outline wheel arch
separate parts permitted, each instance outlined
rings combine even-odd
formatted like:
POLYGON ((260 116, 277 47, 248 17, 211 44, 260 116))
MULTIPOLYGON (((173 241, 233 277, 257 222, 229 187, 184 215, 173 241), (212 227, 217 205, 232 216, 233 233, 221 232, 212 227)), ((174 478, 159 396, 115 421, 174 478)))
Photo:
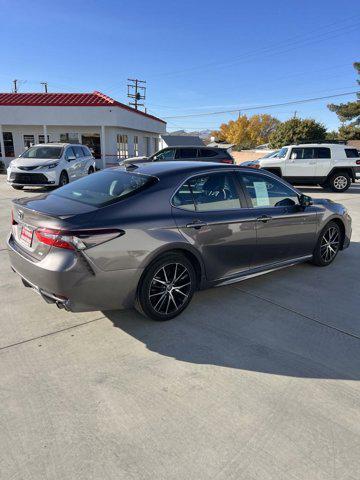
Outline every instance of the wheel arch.
POLYGON ((337 173, 347 173, 350 177, 353 182, 355 181, 356 177, 356 175, 353 168, 349 166, 345 166, 341 167, 342 166, 336 166, 338 167, 333 167, 326 177, 328 181, 329 180, 330 180, 333 175, 337 173))
POLYGON ((148 268, 156 261, 161 257, 167 254, 171 254, 175 253, 184 255, 192 264, 195 270, 197 283, 196 285, 196 289, 201 289, 204 285, 206 281, 205 266, 200 254, 195 248, 190 245, 179 242, 159 248, 148 257, 146 262, 143 266, 143 271, 139 280, 138 286, 141 285, 142 280, 148 268))
POLYGON ((339 227, 341 232, 341 237, 340 250, 344 249, 343 248, 345 238, 345 234, 346 230, 345 229, 345 225, 341 218, 337 217, 330 217, 332 218, 328 218, 325 224, 320 230, 318 233, 317 240, 317 242, 319 238, 324 229, 332 222, 336 223, 339 227))

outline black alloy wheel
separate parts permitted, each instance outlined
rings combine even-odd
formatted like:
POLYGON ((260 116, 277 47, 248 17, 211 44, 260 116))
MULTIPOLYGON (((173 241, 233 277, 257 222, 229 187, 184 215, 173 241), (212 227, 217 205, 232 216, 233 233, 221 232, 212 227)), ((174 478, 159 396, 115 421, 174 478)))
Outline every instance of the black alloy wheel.
POLYGON ((330 264, 335 258, 340 248, 341 243, 342 239, 342 234, 340 228, 338 224, 334 222, 330 222, 323 230, 320 235, 316 246, 314 252, 313 262, 317 265, 322 266, 326 266, 330 264))
POLYGON ((171 319, 180 314, 188 305, 194 293, 196 282, 196 276, 194 268, 190 261, 184 256, 180 254, 170 254, 161 258, 150 266, 146 272, 139 289, 138 296, 138 302, 140 305, 140 311, 152 319, 162 321, 171 319))

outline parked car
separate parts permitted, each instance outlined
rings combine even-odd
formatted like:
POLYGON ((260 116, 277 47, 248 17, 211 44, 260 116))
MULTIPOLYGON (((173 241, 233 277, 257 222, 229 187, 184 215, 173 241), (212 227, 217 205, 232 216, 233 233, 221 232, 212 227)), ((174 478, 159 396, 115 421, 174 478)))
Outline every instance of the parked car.
POLYGON ((233 164, 235 163, 233 158, 226 149, 216 148, 218 147, 177 146, 179 147, 168 147, 161 150, 149 157, 144 156, 142 157, 132 157, 120 162, 120 165, 132 163, 139 163, 159 161, 171 161, 175 160, 188 161, 197 161, 216 162, 229 164, 233 164))
POLYGON ((47 194, 13 201, 12 224, 8 244, 11 266, 21 277, 24 285, 37 291, 46 301, 72 311, 108 310, 136 306, 141 312, 155 320, 169 320, 186 309, 196 289, 228 284, 280 268, 309 260, 320 266, 330 265, 340 250, 348 247, 351 234, 351 219, 344 206, 328 200, 311 199, 271 173, 237 166, 200 162, 154 162, 136 166, 109 168, 47 194))
POLYGON ((284 146, 274 157, 264 158, 248 162, 244 162, 240 165, 255 168, 263 168, 283 178, 294 185, 303 185, 307 184, 312 185, 320 185, 325 188, 329 187, 336 192, 342 192, 347 190, 356 179, 356 174, 360 172, 360 157, 358 149, 342 144, 301 144, 284 146))
POLYGON ((25 186, 61 186, 78 179, 95 171, 95 160, 90 150, 87 146, 77 144, 57 143, 35 145, 29 148, 17 158, 11 161, 7 170, 7 182, 15 189, 21 189, 25 186))

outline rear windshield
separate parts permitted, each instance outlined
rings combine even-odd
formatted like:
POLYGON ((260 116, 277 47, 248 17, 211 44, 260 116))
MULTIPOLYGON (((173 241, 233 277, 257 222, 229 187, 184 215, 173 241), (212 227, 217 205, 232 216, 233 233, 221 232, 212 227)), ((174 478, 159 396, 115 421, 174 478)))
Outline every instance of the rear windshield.
POLYGON ((49 159, 58 159, 61 157, 62 151, 62 147, 42 146, 38 146, 36 147, 31 147, 23 153, 20 157, 23 158, 49 159))
POLYGON ((145 189, 158 181, 157 178, 140 174, 121 171, 106 170, 85 177, 72 183, 70 183, 51 194, 97 207, 102 207, 128 197, 145 189))

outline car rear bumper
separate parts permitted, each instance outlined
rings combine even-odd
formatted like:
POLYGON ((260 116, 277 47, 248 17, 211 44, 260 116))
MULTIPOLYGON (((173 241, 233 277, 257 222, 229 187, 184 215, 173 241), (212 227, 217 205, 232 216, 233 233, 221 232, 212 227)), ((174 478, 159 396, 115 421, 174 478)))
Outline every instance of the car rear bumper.
POLYGON ((12 270, 20 276, 25 286, 30 287, 43 298, 46 302, 55 304, 59 307, 74 312, 130 308, 134 305, 137 287, 142 273, 142 269, 130 269, 111 271, 104 271, 97 268, 80 252, 65 251, 60 253, 68 257, 60 261, 51 251, 45 259, 38 262, 34 262, 26 257, 10 234, 8 241, 8 251, 12 270))

